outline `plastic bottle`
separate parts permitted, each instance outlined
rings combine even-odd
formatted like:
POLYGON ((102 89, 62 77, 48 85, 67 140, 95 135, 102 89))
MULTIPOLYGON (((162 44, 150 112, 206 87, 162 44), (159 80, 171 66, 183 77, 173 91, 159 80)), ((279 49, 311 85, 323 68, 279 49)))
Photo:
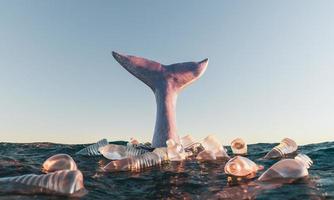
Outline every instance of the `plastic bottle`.
POLYGON ((125 146, 123 145, 109 144, 105 146, 99 148, 99 152, 106 158, 112 160, 118 160, 131 157, 136 156, 149 152, 149 150, 141 148, 136 148, 135 146, 129 145, 125 146))
POLYGON ((119 160, 112 161, 106 165, 103 169, 105 171, 109 171, 113 172, 120 171, 139 171, 149 167, 157 166, 161 165, 162 162, 168 160, 167 152, 167 148, 157 148, 152 152, 148 152, 144 154, 119 160))
POLYGON ((209 150, 204 150, 200 152, 196 157, 197 160, 201 160, 205 161, 212 160, 216 160, 216 156, 215 153, 209 150))
POLYGON ((234 139, 231 143, 231 147, 233 154, 238 155, 247 155, 247 146, 246 142, 242 139, 241 138, 238 138, 234 139))
POLYGON ((284 138, 279 145, 275 146, 272 150, 265 155, 264 159, 276 159, 284 157, 286 157, 293 154, 297 151, 298 147, 295 141, 289 138, 284 138))
POLYGON ((267 181, 286 180, 292 180, 305 177, 306 176, 308 176, 308 169, 313 163, 313 162, 307 155, 303 154, 299 154, 293 159, 284 159, 279 161, 272 166, 261 175, 258 179, 260 181, 267 181))
POLYGON ((20 176, 0 178, 0 193, 26 194, 47 194, 67 196, 76 197, 80 197, 86 194, 87 192, 84 187, 83 181, 83 177, 82 173, 78 170, 63 170, 41 175, 29 174, 20 176))
POLYGON ((249 159, 245 157, 241 156, 236 156, 232 158, 226 163, 226 164, 224 168, 225 173, 232 176, 246 178, 254 178, 258 170, 262 170, 264 166, 258 165, 249 159))
POLYGON ((78 155, 83 155, 92 156, 101 155, 101 153, 97 150, 101 147, 108 145, 108 141, 105 139, 103 139, 94 144, 88 146, 76 153, 78 155))
POLYGON ((225 149, 219 140, 213 135, 208 135, 201 143, 201 144, 205 150, 213 152, 216 156, 218 158, 229 158, 229 157, 225 149))
POLYGON ((57 154, 50 157, 46 160, 44 162, 42 166, 42 171, 48 173, 61 170, 77 170, 77 166, 75 162, 72 157, 67 154, 57 154))
POLYGON ((187 155, 182 145, 177 143, 172 139, 170 139, 166 141, 167 146, 167 150, 168 158, 170 161, 181 161, 185 159, 187 155))

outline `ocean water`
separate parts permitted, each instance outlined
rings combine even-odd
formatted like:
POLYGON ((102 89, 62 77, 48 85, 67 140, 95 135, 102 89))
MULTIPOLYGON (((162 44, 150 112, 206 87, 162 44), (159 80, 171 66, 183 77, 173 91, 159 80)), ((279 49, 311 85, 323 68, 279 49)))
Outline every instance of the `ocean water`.
MULTIPOLYGON (((228 186, 226 180, 228 179, 224 173, 224 161, 204 162, 200 162, 191 160, 178 163, 167 163, 159 167, 155 167, 134 173, 130 172, 105 173, 101 172, 100 167, 108 163, 108 160, 102 157, 88 157, 75 155, 74 153, 88 145, 68 145, 48 143, 33 143, 27 144, 5 143, 0 143, 0 177, 14 176, 32 173, 41 174, 40 170, 41 166, 45 159, 55 154, 62 153, 67 153, 73 157, 84 176, 84 184, 89 193, 80 199, 215 199, 224 198, 239 199, 247 197, 257 199, 334 199, 334 142, 325 142, 327 143, 312 144, 299 147, 299 151, 308 155, 315 162, 309 171, 310 175, 307 179, 288 184, 268 185, 258 185, 254 180, 239 186, 228 186)), ((255 162, 264 165, 265 170, 277 161, 271 160, 268 161, 260 159, 273 147, 278 144, 254 144, 248 146, 249 158, 255 162)), ((0 194, 0 199, 65 199, 63 197, 40 195, 29 196, 0 194)), ((230 156, 232 151, 227 147, 230 156)), ((115 142, 119 144, 125 142, 115 142)), ((257 174, 261 175, 263 171, 257 174)))

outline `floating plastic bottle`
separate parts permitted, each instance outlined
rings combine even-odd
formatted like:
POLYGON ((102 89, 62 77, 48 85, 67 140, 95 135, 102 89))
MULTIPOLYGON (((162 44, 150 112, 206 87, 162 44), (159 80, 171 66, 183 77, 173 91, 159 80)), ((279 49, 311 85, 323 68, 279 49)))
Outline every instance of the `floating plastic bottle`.
POLYGON ((185 159, 187 155, 187 154, 184 149, 182 145, 177 143, 172 139, 170 139, 166 141, 167 146, 167 150, 168 158, 170 161, 181 161, 185 159))
POLYGON ((212 160, 216 160, 216 156, 214 152, 208 150, 204 150, 200 152, 196 157, 197 160, 201 160, 205 161, 212 160))
POLYGON ((233 154, 238 155, 247 155, 247 146, 246 142, 242 139, 241 138, 238 138, 234 139, 231 143, 231 147, 233 154))
POLYGON ((295 141, 289 138, 284 138, 279 145, 275 146, 272 150, 265 155, 264 159, 276 159, 284 157, 286 157, 293 154, 297 152, 298 147, 295 141))
POLYGON ((255 177, 258 170, 262 170, 264 166, 258 165, 249 159, 245 157, 239 156, 235 156, 227 162, 224 168, 225 173, 228 175, 235 177, 245 178, 248 179, 253 178, 255 177))
POLYGON ((90 145, 76 153, 78 155, 83 155, 94 156, 101 155, 101 153, 97 150, 101 147, 105 146, 109 144, 107 140, 105 139, 103 139, 94 144, 90 145))
POLYGON ((168 159, 167 152, 167 148, 157 148, 152 152, 148 152, 144 154, 119 160, 112 161, 106 165, 103 169, 105 171, 109 171, 113 172, 120 171, 139 171, 150 167, 157 166, 161 165, 163 161, 169 160, 168 159))
POLYGON ((219 140, 213 135, 208 135, 201 143, 201 144, 205 150, 210 151, 211 151, 215 154, 217 158, 229 158, 229 157, 225 149, 219 140))
POLYGON ((190 156, 196 157, 199 153, 200 152, 204 150, 200 142, 195 141, 191 135, 186 135, 180 139, 180 142, 183 147, 185 152, 186 152, 188 158, 190 156))
POLYGON ((44 162, 42 166, 42 171, 48 173, 57 171, 62 170, 77 170, 77 166, 75 162, 72 157, 67 154, 57 154, 53 156, 52 156, 46 160, 44 162))
POLYGON ((130 139, 130 142, 127 143, 127 146, 129 146, 139 149, 145 149, 143 150, 153 151, 155 148, 152 147, 150 143, 139 143, 138 140, 137 140, 133 138, 130 139))
POLYGON ((20 176, 0 178, 0 193, 23 194, 31 195, 38 194, 43 194, 58 195, 76 197, 81 197, 87 193, 83 183, 83 177, 82 173, 78 170, 63 170, 55 172, 41 175, 29 174, 20 176))
POLYGON ((120 160, 122 159, 131 157, 141 155, 145 153, 149 152, 149 150, 141 148, 137 148, 131 145, 127 145, 127 146, 113 144, 109 144, 105 146, 99 148, 99 152, 106 158, 112 160, 120 160))
POLYGON ((188 135, 185 136, 180 139, 180 142, 181 144, 185 149, 195 144, 195 142, 192 136, 188 134, 188 135))
POLYGON ((261 175, 258 179, 260 181, 270 181, 289 180, 294 180, 300 178, 302 178, 308 176, 308 169, 313 163, 313 162, 307 155, 303 154, 299 154, 293 159, 284 159, 279 161, 272 166, 261 175))
POLYGON ((139 141, 135 138, 130 138, 130 142, 128 143, 135 145, 139 144, 139 141))

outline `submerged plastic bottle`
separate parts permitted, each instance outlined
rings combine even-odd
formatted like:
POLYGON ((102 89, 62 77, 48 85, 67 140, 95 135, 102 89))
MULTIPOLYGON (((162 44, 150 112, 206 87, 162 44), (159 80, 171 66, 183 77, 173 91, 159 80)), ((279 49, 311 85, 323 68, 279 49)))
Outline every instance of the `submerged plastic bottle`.
POLYGON ((249 159, 245 157, 239 156, 235 156, 227 162, 224 168, 225 173, 228 175, 228 182, 230 183, 234 183, 249 179, 251 179, 255 177, 258 170, 262 170, 264 166, 258 165, 249 159))
POLYGON ((238 138, 234 139, 231 143, 231 147, 233 154, 238 155, 247 155, 247 146, 246 142, 242 139, 241 138, 238 138))
POLYGON ((258 179, 260 181, 268 181, 287 180, 292 180, 302 178, 308 176, 308 169, 313 163, 313 162, 307 155, 303 154, 299 154, 293 159, 284 159, 279 161, 272 166, 261 175, 258 179))
POLYGON ((171 161, 181 161, 185 159, 187 155, 187 154, 184 149, 182 145, 177 143, 172 139, 170 139, 166 141, 167 147, 167 151, 168 159, 171 161))
POLYGON ((217 158, 229 158, 229 157, 225 149, 219 140, 213 135, 208 135, 201 143, 202 147, 203 145, 204 150, 210 151, 214 153, 217 158))
POLYGON ((78 155, 83 155, 92 156, 101 155, 101 153, 97 150, 101 147, 105 146, 109 144, 107 140, 105 139, 103 139, 94 144, 88 146, 76 153, 78 155))
POLYGON ((289 138, 284 138, 280 143, 280 144, 276 146, 269 152, 265 155, 264 159, 276 159, 284 157, 286 157, 293 154, 297 152, 298 147, 295 141, 289 138))
POLYGON ((112 160, 118 160, 131 157, 136 156, 149 152, 149 150, 141 148, 137 148, 131 145, 124 146, 124 145, 109 144, 105 146, 99 148, 99 152, 106 158, 112 160))
POLYGON ((55 172, 41 175, 29 174, 20 176, 0 178, 0 193, 23 194, 46 194, 67 196, 76 197, 81 197, 87 193, 83 183, 83 177, 82 173, 78 170, 63 170, 55 172))
POLYGON ((50 157, 46 160, 44 162, 42 166, 42 171, 46 173, 55 172, 55 171, 64 170, 77 170, 77 166, 75 162, 72 157, 67 154, 57 154, 50 157))
POLYGON ((118 171, 139 171, 149 167, 158 166, 162 164, 162 162, 168 160, 167 151, 168 150, 164 147, 165 148, 157 148, 152 152, 148 152, 144 154, 127 158, 119 160, 112 161, 106 165, 103 169, 105 171, 115 172, 118 171))

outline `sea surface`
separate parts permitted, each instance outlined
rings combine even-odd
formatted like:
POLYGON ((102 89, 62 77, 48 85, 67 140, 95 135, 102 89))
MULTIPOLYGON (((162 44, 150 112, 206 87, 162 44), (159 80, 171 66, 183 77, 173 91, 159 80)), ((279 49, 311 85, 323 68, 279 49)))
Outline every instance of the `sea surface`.
MULTIPOLYGON (((193 160, 186 161, 178 163, 167 163, 159 167, 155 167, 134 173, 130 172, 104 173, 99 168, 109 162, 101 156, 93 157, 88 157, 75 155, 76 152, 88 145, 69 145, 49 143, 31 143, 27 144, 5 143, 0 143, 0 177, 16 176, 33 173, 36 174, 41 174, 41 166, 45 159, 55 154, 64 153, 71 155, 77 163, 78 167, 83 172, 85 188, 90 192, 80 199, 200 199, 215 199, 224 198, 239 199, 247 197, 257 199, 275 199, 280 200, 285 199, 334 199, 334 142, 328 142, 324 143, 314 144, 300 146, 298 151, 306 154, 313 160, 314 164, 309 170, 310 175, 307 179, 288 184, 268 185, 259 184, 254 180, 239 186, 227 186, 227 178, 224 172, 224 161, 204 162, 200 162, 193 160)), ((264 165, 266 170, 277 161, 273 160, 266 161, 261 159, 269 150, 277 144, 261 144, 248 145, 249 158, 259 164, 264 165)), ((40 195, 29 196, 0 194, 0 199, 65 199, 63 197, 40 195)), ((230 147, 227 147, 229 155, 231 155, 230 147)), ((115 142, 119 144, 125 144, 125 142, 115 142)), ((261 171, 258 176, 263 172, 261 171)))

